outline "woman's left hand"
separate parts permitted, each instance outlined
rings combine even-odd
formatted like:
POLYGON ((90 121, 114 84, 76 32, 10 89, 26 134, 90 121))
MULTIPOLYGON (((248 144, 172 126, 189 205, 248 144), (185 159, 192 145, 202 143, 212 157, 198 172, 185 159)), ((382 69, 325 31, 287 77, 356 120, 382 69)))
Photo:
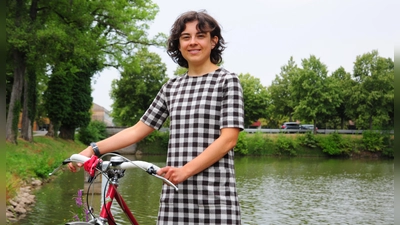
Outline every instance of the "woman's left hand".
POLYGON ((175 185, 180 183, 184 181, 189 177, 183 167, 179 167, 181 168, 166 166, 168 167, 164 167, 157 171, 157 174, 161 176, 162 176, 170 181, 175 185))

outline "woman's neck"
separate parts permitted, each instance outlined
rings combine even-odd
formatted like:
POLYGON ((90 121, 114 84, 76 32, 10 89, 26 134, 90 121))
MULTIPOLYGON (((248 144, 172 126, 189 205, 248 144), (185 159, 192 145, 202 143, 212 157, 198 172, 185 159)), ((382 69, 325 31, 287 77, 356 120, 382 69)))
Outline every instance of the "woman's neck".
POLYGON ((190 66, 189 64, 188 73, 187 71, 188 76, 201 76, 208 73, 212 72, 218 69, 219 67, 216 65, 212 63, 211 63, 209 64, 208 64, 200 66, 190 66))

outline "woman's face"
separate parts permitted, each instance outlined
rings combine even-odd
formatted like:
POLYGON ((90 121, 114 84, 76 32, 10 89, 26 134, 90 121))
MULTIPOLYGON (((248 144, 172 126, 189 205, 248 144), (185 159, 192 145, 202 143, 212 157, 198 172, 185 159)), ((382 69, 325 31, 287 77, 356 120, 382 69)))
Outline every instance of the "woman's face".
POLYGON ((202 32, 196 29, 198 21, 195 21, 186 23, 185 30, 181 34, 179 40, 179 49, 182 55, 188 62, 189 67, 192 66, 201 66, 206 63, 211 62, 210 57, 211 51, 215 46, 218 41, 218 37, 210 38, 210 32, 202 32))

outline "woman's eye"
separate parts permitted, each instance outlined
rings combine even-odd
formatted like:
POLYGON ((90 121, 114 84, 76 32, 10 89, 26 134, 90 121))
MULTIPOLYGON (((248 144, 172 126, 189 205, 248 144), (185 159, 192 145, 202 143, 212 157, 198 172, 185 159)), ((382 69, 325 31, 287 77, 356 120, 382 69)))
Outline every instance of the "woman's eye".
POLYGON ((187 40, 191 37, 187 36, 182 36, 180 37, 184 40, 187 40))

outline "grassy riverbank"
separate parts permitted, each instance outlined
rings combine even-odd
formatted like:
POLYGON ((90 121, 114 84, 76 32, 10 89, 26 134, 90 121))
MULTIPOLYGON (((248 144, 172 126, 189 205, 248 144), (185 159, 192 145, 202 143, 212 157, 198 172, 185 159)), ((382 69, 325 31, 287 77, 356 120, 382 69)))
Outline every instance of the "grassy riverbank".
POLYGON ((68 141, 61 139, 55 139, 43 136, 36 136, 32 144, 21 139, 18 140, 18 145, 11 144, 6 142, 6 200, 7 202, 14 197, 21 186, 30 182, 32 178, 47 179, 49 173, 55 168, 60 165, 61 162, 72 154, 80 151, 87 146, 79 142, 68 141))

